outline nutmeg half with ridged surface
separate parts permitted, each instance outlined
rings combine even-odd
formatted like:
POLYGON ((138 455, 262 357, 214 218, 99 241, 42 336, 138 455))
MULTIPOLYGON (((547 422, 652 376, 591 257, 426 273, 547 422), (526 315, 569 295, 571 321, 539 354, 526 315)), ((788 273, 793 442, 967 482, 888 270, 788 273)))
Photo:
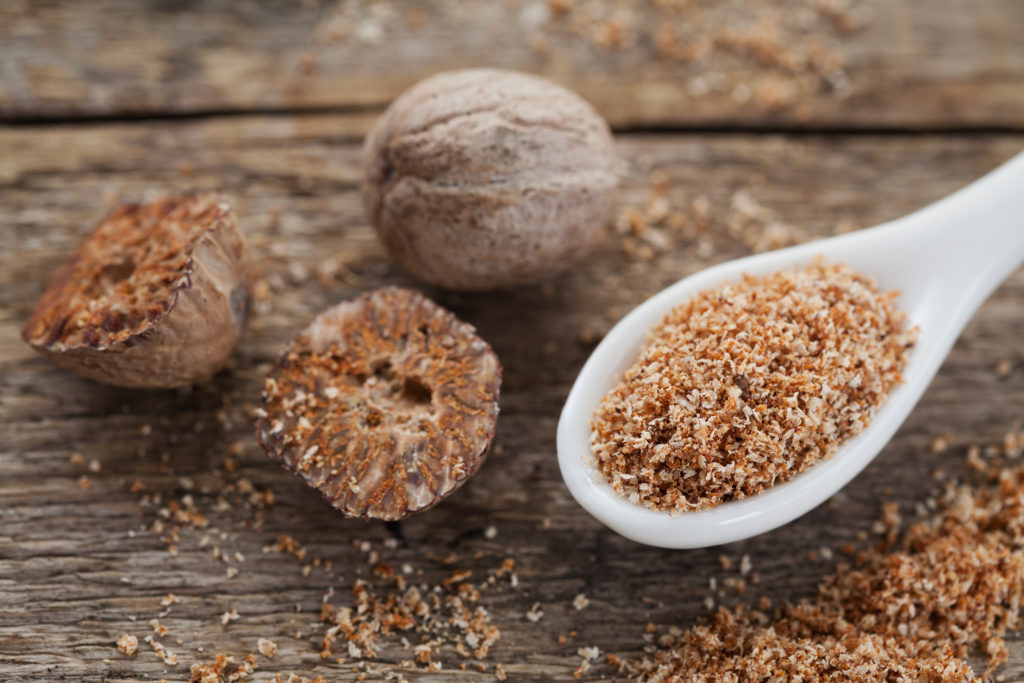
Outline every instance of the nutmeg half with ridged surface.
POLYGON ((21 334, 27 343, 58 365, 93 380, 124 387, 170 388, 184 386, 210 377, 224 366, 237 344, 249 310, 251 295, 251 265, 249 252, 233 210, 222 195, 212 190, 165 198, 150 203, 126 205, 114 210, 83 242, 66 265, 57 270, 21 334))
POLYGON ((292 342, 265 379, 256 426, 259 440, 269 454, 321 492, 334 507, 351 517, 396 520, 432 506, 461 486, 480 466, 490 446, 497 418, 501 367, 495 354, 469 325, 417 292, 390 286, 341 303, 320 314, 292 342))

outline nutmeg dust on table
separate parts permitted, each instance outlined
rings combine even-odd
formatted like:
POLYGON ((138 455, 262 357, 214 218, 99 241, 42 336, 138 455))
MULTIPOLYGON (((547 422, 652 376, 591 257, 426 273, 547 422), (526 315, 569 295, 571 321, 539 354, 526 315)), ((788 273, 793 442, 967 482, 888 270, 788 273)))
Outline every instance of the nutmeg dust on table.
POLYGON ((988 681, 995 668, 1009 658, 1003 635, 1020 627, 1020 608, 1024 594, 1024 467, 995 459, 982 467, 984 483, 962 484, 947 480, 940 493, 919 506, 921 516, 900 536, 901 518, 896 503, 886 503, 876 532, 883 537, 867 549, 841 548, 847 558, 819 583, 815 598, 776 606, 761 597, 756 610, 747 606, 719 607, 708 623, 669 631, 655 637, 656 627, 651 623, 644 655, 621 663, 620 670, 643 682, 679 679, 697 682, 728 680, 808 680, 837 683, 894 680, 960 683, 988 681), (986 664, 982 676, 977 676, 965 658, 977 653, 986 664))

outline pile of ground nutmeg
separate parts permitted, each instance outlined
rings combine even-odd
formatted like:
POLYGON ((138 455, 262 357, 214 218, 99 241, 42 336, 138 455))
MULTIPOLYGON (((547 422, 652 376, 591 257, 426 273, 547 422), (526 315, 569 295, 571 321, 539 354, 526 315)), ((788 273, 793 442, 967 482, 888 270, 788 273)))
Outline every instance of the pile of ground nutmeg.
POLYGON ((941 495, 927 502, 938 511, 909 526, 902 539, 891 547, 885 541, 858 554, 820 582, 816 599, 780 606, 771 613, 743 608, 720 608, 707 625, 673 630, 652 641, 643 657, 623 662, 622 668, 640 681, 799 680, 832 681, 896 680, 958 683, 981 680, 964 659, 976 651, 987 659, 985 678, 1008 656, 1002 635, 1021 626, 1020 608, 1024 591, 1024 465, 1010 468, 989 467, 985 484, 975 485, 947 483, 941 495))
POLYGON ((701 509, 753 495, 790 478, 832 454, 842 442, 861 431, 891 388, 898 383, 916 332, 904 328, 904 316, 892 304, 897 293, 881 293, 871 279, 845 266, 818 261, 805 268, 779 271, 762 278, 751 277, 701 293, 675 309, 653 330, 647 345, 621 382, 603 398, 592 419, 591 449, 598 466, 616 492, 650 508, 678 512, 701 509))

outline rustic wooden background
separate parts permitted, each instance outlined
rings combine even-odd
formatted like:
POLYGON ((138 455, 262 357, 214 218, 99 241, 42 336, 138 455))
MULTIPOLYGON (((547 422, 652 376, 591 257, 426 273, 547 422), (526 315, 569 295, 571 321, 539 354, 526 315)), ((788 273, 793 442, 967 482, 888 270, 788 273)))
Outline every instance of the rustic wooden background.
MULTIPOLYGON (((1013 0, 876 0, 855 5, 871 14, 864 26, 840 38, 850 85, 840 94, 817 88, 780 107, 738 102, 734 91, 696 96, 689 84, 702 67, 657 58, 648 40, 617 50, 597 47, 568 32, 544 29, 542 46, 532 34, 546 2, 374 3, 356 18, 356 37, 332 36, 342 10, 360 3, 95 0, 71 3, 16 0, 0 4, 0 236, 8 247, 0 252, 0 680, 188 680, 188 666, 221 652, 244 658, 264 636, 282 647, 274 660, 261 659, 257 681, 285 671, 350 680, 354 665, 321 661, 314 646, 320 597, 331 587, 340 605, 355 578, 369 574, 364 540, 390 564, 411 563, 434 583, 459 565, 479 577, 513 557, 520 584, 486 590, 482 599, 503 635, 482 671, 401 672, 415 680, 494 680, 493 663, 501 663, 512 680, 572 680, 582 646, 626 656, 640 651, 646 623, 687 626, 704 615, 709 577, 736 576, 719 561, 749 555, 759 580, 744 596, 807 596, 835 560, 807 559, 822 546, 862 545, 883 500, 922 501, 937 469, 962 474, 968 444, 996 444, 1024 418, 1024 272, 1018 272, 979 310, 911 419, 870 468, 830 502, 786 527, 747 542, 699 551, 659 551, 622 539, 582 513, 560 481, 553 447, 557 417, 572 380, 598 338, 623 312, 656 290, 710 263, 749 253, 753 239, 731 231, 736 193, 742 190, 804 240, 893 218, 949 193, 1024 149, 1024 4, 1013 0), (360 208, 358 159, 362 136, 387 102, 416 79, 438 70, 481 63, 545 73, 589 97, 615 126, 624 169, 622 207, 647 205, 654 177, 667 178, 669 204, 709 230, 636 237, 613 231, 585 263, 546 285, 490 294, 461 295, 425 290, 480 330, 506 366, 494 453, 475 479, 437 508, 393 527, 345 520, 258 450, 248 414, 266 370, 286 340, 320 308, 371 288, 392 283, 421 286, 389 264, 360 208), (235 200, 260 260, 268 290, 229 370, 189 392, 143 392, 104 387, 63 372, 31 352, 18 333, 51 272, 112 204, 194 186, 220 186, 235 200), (136 481, 167 502, 191 493, 211 527, 181 531, 176 554, 150 528, 161 505, 143 505, 136 481), (181 599, 160 619, 179 664, 167 667, 142 641, 169 591, 181 599), (261 549, 288 533, 334 568, 303 574, 293 558, 261 549), (276 505, 261 511, 242 502, 216 510, 218 493, 234 503, 243 497, 245 482, 275 491, 276 505), (124 631, 140 637, 140 652, 131 660, 117 653, 113 641, 124 631), (951 434, 949 450, 934 452, 928 446, 942 433, 951 434), (533 624, 525 613, 539 601, 545 616, 533 624), (218 617, 233 608, 240 617, 225 628, 218 617), (571 603, 580 592, 591 602, 578 612, 571 603)), ((1024 681, 1024 638, 1012 636, 1005 680, 1024 681)), ((383 639, 383 662, 410 658, 394 639, 383 639)), ((614 679, 612 668, 598 666, 583 678, 614 679)))

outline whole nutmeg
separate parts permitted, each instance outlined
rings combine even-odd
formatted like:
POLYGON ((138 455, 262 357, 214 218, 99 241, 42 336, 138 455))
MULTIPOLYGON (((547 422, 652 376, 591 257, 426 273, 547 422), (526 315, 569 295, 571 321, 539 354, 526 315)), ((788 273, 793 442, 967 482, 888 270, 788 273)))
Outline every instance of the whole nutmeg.
POLYGON ((496 355, 471 327, 417 292, 391 286, 326 309, 298 334, 265 379, 256 425, 258 437, 266 452, 321 492, 334 507, 351 517, 396 520, 432 506, 461 486, 480 466, 489 448, 497 419, 501 369, 496 355))
POLYGON ((125 387, 171 388, 186 385, 207 378, 223 367, 237 344, 249 310, 251 293, 249 253, 233 210, 219 193, 210 191, 160 199, 148 204, 123 206, 111 213, 83 242, 66 265, 57 270, 21 334, 27 343, 58 365, 90 379, 125 387))
POLYGON ((371 131, 364 147, 362 196, 371 221, 394 260, 413 275, 437 286, 461 290, 483 290, 531 283, 563 271, 587 252, 611 215, 617 181, 614 144, 607 124, 587 101, 546 79, 512 71, 475 69, 442 73, 422 81, 396 99, 371 131))

